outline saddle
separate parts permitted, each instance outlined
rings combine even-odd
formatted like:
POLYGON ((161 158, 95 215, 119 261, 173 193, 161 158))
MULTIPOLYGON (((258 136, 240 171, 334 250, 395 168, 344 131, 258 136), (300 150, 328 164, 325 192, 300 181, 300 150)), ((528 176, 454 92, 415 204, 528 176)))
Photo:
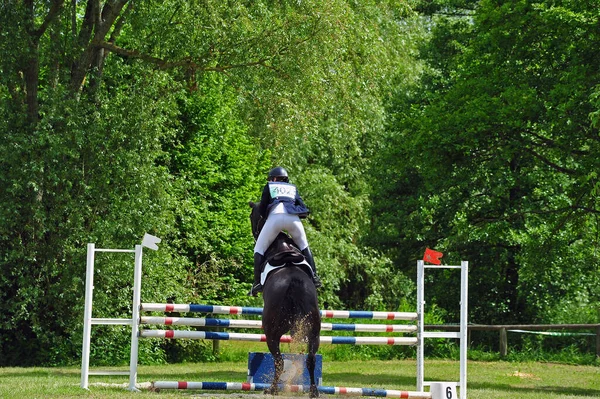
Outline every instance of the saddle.
POLYGON ((270 272, 290 264, 298 266, 303 266, 304 271, 311 277, 313 276, 312 269, 299 249, 292 240, 286 233, 280 232, 279 234, 264 254, 266 261, 262 266, 261 275, 261 284, 264 284, 270 272))
MULTIPOLYGON (((305 260, 304 256, 299 249, 288 235, 282 232, 279 233, 279 234, 264 254, 267 263, 268 263, 272 266, 281 266, 287 263, 299 263, 305 260)), ((264 271, 264 264, 263 269, 264 271)))

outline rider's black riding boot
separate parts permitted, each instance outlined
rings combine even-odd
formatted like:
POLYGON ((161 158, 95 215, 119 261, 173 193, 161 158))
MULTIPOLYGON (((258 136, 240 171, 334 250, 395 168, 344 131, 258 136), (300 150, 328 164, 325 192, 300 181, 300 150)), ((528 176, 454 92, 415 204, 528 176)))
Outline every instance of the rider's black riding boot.
POLYGON ((262 292, 263 288, 262 284, 260 283, 260 279, 262 271, 262 265, 265 259, 264 256, 256 252, 254 254, 254 279, 251 290, 248 294, 250 296, 256 296, 258 292, 262 292))
POLYGON ((314 259, 311 251, 309 247, 304 248, 301 252, 304 256, 306 260, 309 264, 312 269, 313 273, 313 281, 315 285, 316 288, 320 288, 322 286, 322 282, 317 274, 314 259))

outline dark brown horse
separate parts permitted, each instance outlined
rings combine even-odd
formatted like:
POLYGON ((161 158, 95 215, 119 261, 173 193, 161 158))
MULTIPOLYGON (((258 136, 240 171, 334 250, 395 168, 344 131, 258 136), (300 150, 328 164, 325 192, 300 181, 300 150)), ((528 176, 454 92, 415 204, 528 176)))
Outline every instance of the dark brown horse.
MULTIPOLYGON (((265 254, 268 263, 273 266, 277 265, 282 266, 270 272, 264 284, 263 293, 263 310, 262 323, 269 350, 274 360, 275 372, 272 384, 265 392, 274 395, 279 392, 279 384, 284 364, 280 348, 280 340, 283 335, 289 332, 292 337, 293 342, 303 342, 307 344, 307 356, 306 365, 310 378, 310 397, 314 398, 319 396, 315 378, 316 353, 319 347, 320 339, 321 320, 318 303, 317 292, 311 276, 311 270, 289 236, 282 232, 278 236, 265 254)), ((259 214, 256 203, 250 202, 252 231, 256 240, 264 223, 259 214)))

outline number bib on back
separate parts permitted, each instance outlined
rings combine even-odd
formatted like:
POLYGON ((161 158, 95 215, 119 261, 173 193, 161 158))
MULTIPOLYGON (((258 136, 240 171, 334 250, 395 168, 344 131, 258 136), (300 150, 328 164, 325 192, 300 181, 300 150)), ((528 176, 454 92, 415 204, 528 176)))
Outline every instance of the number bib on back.
POLYGON ((295 200, 296 196, 297 190, 295 186, 291 184, 279 183, 269 183, 269 187, 270 193, 271 198, 282 197, 290 198, 295 200))

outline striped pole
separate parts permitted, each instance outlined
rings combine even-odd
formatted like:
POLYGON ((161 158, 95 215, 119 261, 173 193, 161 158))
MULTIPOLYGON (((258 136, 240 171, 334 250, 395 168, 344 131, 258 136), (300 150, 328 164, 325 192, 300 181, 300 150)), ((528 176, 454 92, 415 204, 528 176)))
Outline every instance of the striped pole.
MULTIPOLYGON (((152 383, 152 389, 181 389, 214 390, 258 391, 261 391, 269 388, 271 384, 263 383, 241 383, 219 382, 197 382, 175 381, 157 381, 152 383)), ((431 392, 423 392, 392 390, 369 388, 358 388, 323 386, 318 386, 317 388, 320 393, 337 395, 358 396, 368 396, 397 398, 420 399, 432 399, 431 392)), ((297 393, 309 392, 311 386, 303 385, 287 385, 279 384, 280 391, 287 392, 299 392, 297 393)))
POLYGON ((262 328, 262 320, 236 320, 224 319, 202 318, 169 317, 143 316, 140 320, 141 324, 154 325, 175 325, 184 326, 207 327, 219 327, 242 328, 262 328))
MULTIPOLYGON (((262 308, 254 307, 223 306, 217 305, 189 304, 169 304, 147 303, 141 303, 141 311, 174 312, 195 312, 219 314, 254 315, 262 315, 262 308)), ((352 310, 348 311, 344 310, 320 310, 321 318, 351 318, 381 320, 403 320, 412 321, 417 319, 417 312, 393 312, 352 310)))
MULTIPOLYGON (((241 328, 262 328, 262 320, 242 320, 202 318, 168 317, 142 316, 140 320, 140 324, 157 325, 173 325, 203 327, 218 327, 241 328)), ((322 331, 340 331, 363 332, 390 332, 413 333, 417 331, 417 325, 360 324, 322 323, 321 328, 322 331)))
MULTIPOLYGON (((241 341, 266 342, 266 336, 262 334, 231 333, 223 332, 194 331, 182 330, 139 330, 139 336, 143 338, 159 338, 182 339, 230 340, 241 341)), ((354 337, 332 336, 320 336, 320 343, 325 344, 373 345, 417 345, 417 337, 354 337)), ((281 337, 280 342, 285 343, 292 342, 291 336, 285 335, 281 337)))
POLYGON ((362 319, 385 320, 399 320, 412 321, 417 319, 417 312, 394 312, 372 311, 363 311, 359 310, 355 311, 333 310, 321 310, 320 312, 322 318, 357 318, 362 319))

